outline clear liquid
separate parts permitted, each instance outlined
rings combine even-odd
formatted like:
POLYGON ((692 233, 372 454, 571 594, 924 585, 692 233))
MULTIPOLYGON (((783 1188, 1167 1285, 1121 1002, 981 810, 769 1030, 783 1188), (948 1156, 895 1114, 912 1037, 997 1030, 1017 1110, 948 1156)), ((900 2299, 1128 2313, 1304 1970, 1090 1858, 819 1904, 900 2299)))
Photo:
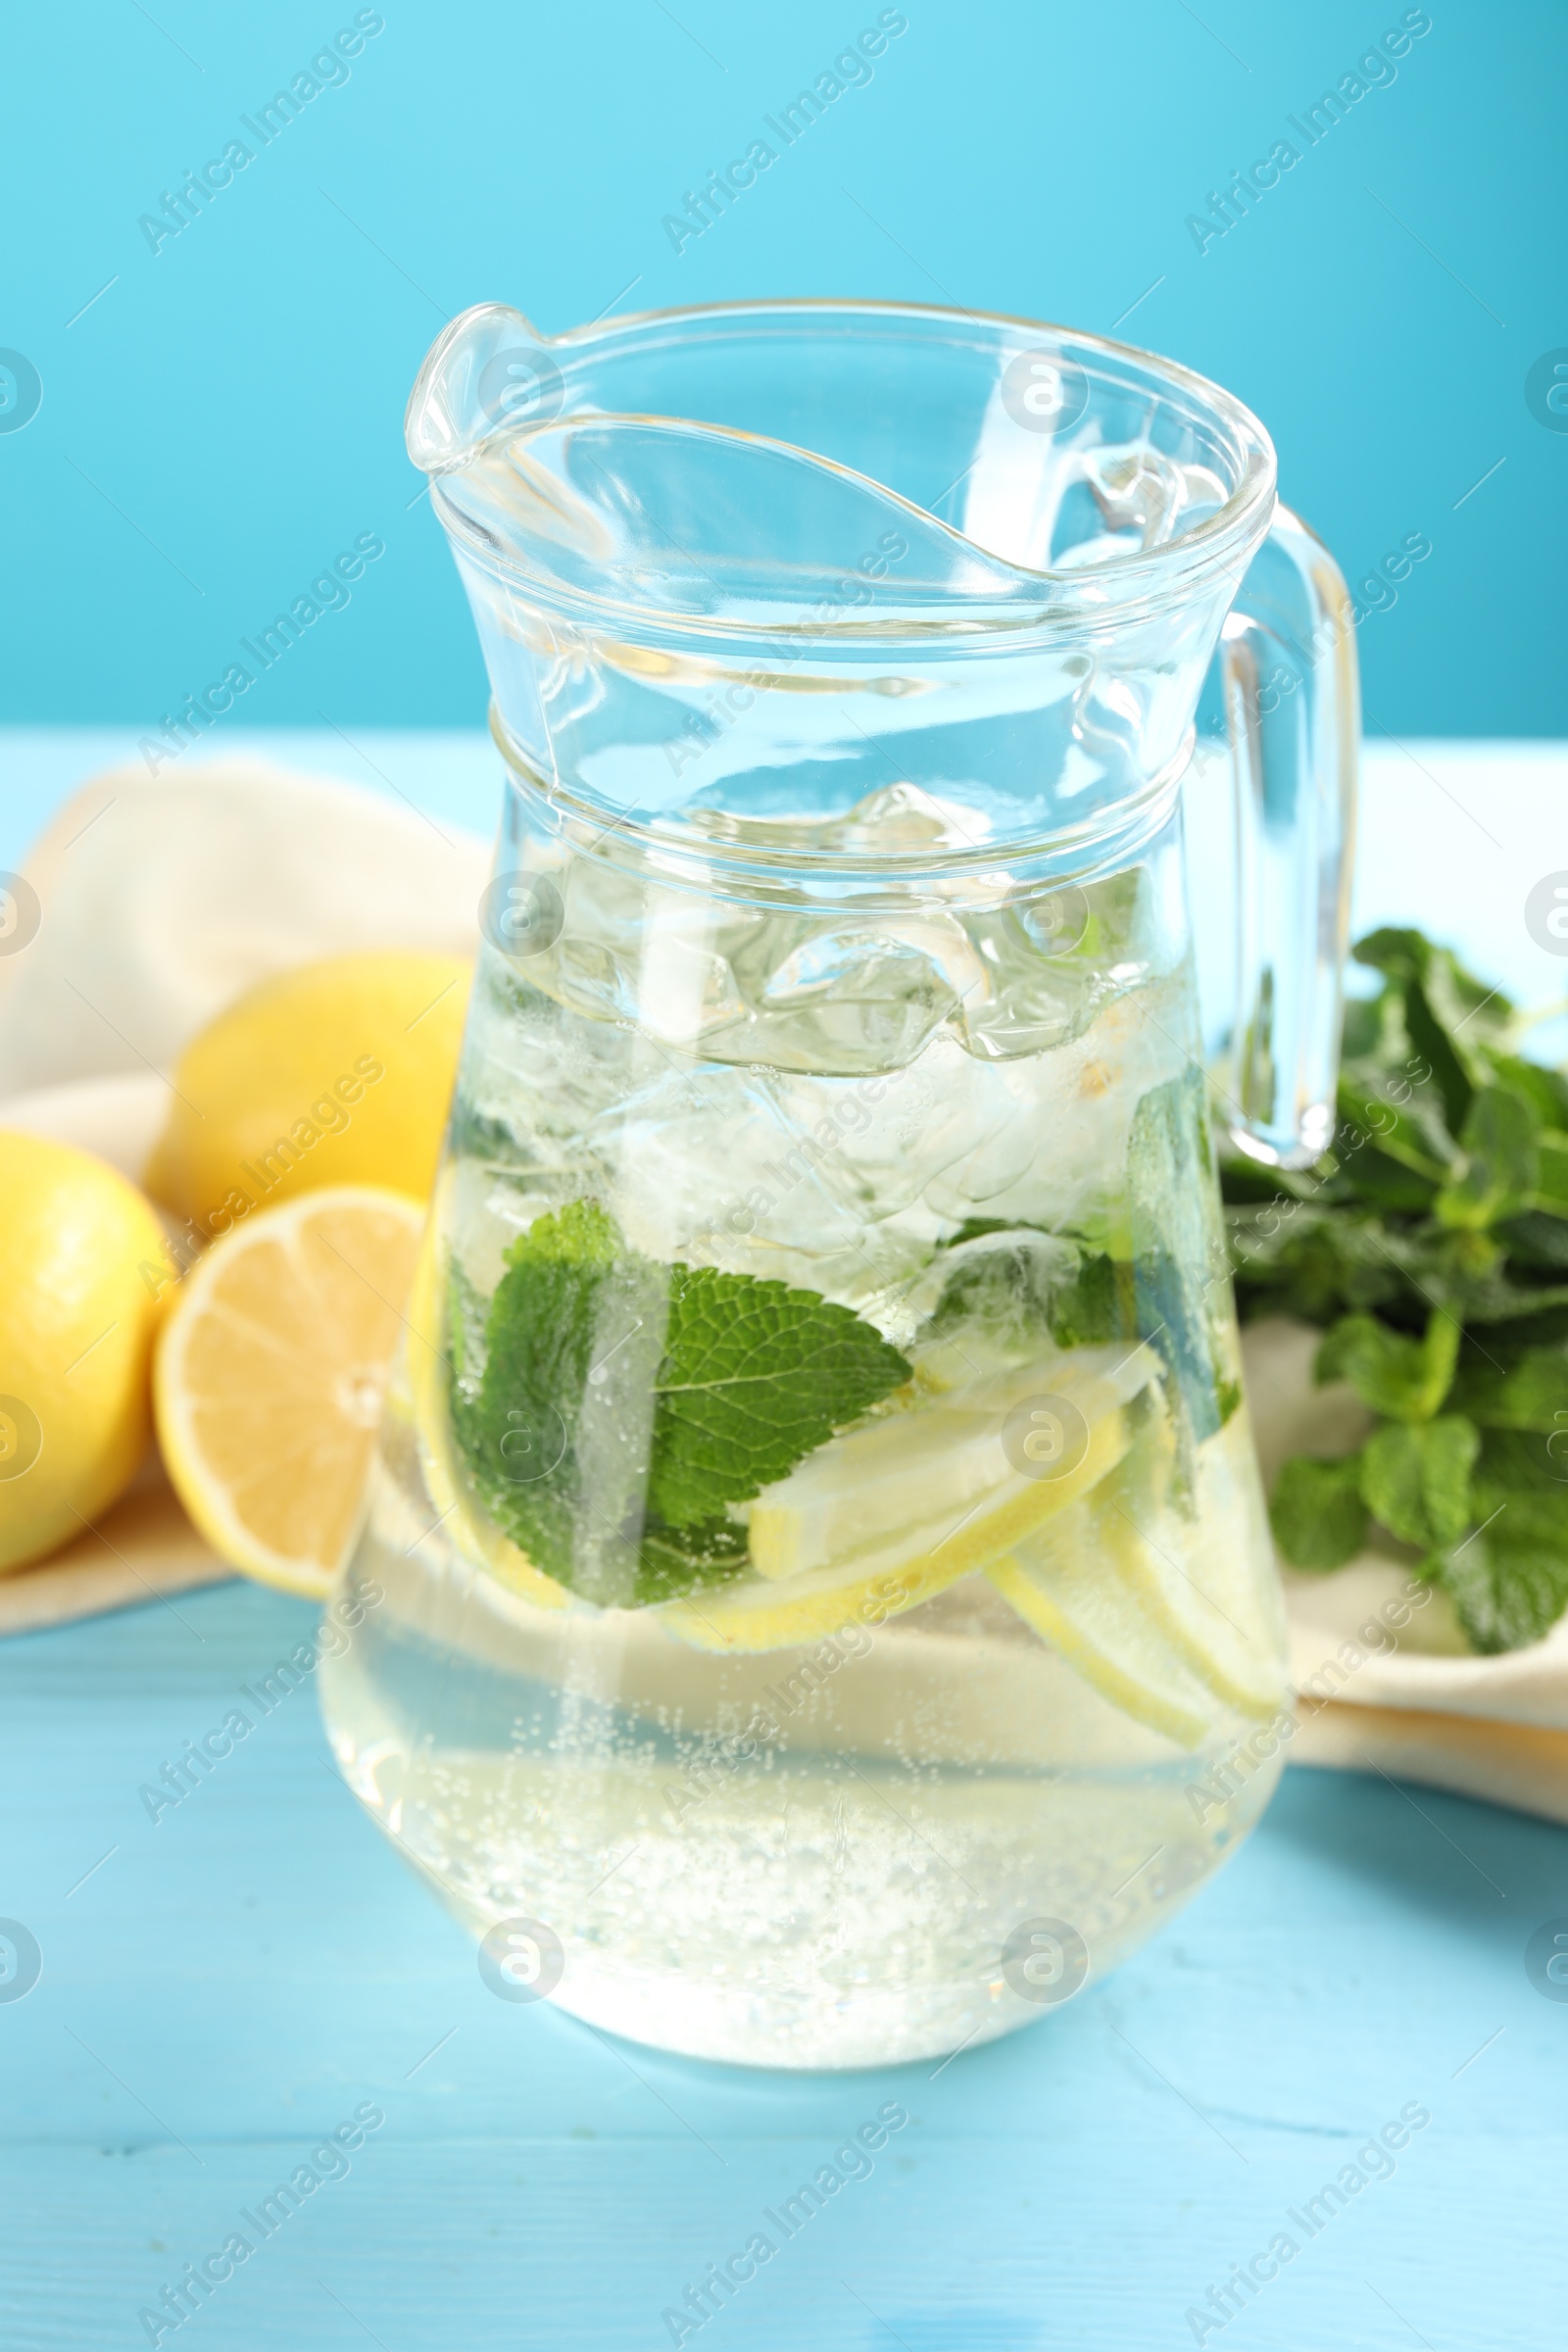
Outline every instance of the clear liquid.
POLYGON ((476 1937, 509 1918, 545 1922, 565 1947, 557 2003, 606 2030, 705 2058, 810 2069, 887 2064, 987 2039, 1045 2015, 1054 1990, 1003 1966, 1009 1936, 1035 1920, 1063 1921, 1084 1940, 1092 1983, 1149 1937, 1242 1838, 1268 1799, 1279 1765, 1266 1759, 1230 1773, 1228 1802, 1209 1780, 1260 1730, 1255 1718, 1216 1716, 1212 1738, 1185 1752, 1107 1704, 976 1576, 859 1639, 774 1651, 755 1659, 711 1659, 679 1650, 630 1611, 555 1618, 516 1599, 426 1529, 434 1516, 410 1451, 400 1493, 392 1470, 356 1571, 385 1592, 343 1654, 320 1665, 323 1704, 344 1777, 400 1848, 476 1937), (782 1723, 783 1739, 744 1754, 759 1703, 782 1723))
MULTIPOLYGON (((738 1510, 759 1566, 670 1605, 535 1605, 497 1575, 481 1498, 445 1510, 410 1381, 392 1395, 368 1530, 348 1575, 373 1602, 347 1652, 321 1666, 323 1706, 342 1768, 365 1804, 476 1936, 510 1919, 544 1923, 564 1958, 555 2000, 598 2026, 706 2058, 798 2067, 865 2066, 948 2051, 1028 2023, 1143 1941, 1250 1827, 1278 1772, 1263 1728, 1283 1695, 1281 1624, 1245 1411, 1224 1375, 1235 1349, 1227 1291, 1212 1262, 1212 1174, 1184 1152, 1168 1105, 1188 1101, 1193 999, 1178 899, 1155 858, 1133 889, 1118 876, 1079 957, 1012 911, 856 926, 719 906, 579 861, 555 868, 567 919, 560 940, 523 964, 483 956, 437 1216, 448 1262, 479 1300, 492 1298, 516 1238, 568 1201, 593 1199, 645 1258, 776 1278, 854 1309, 915 1363, 916 1380, 806 1463, 808 1474, 843 1451, 844 1476, 772 1519, 769 1551, 760 1516, 791 1480, 738 1510), (1077 1395, 1105 1448, 1068 1508, 996 1451, 1007 1406, 1040 1396, 1077 1395), (1130 1319, 1115 1341, 1084 1345, 1042 1322, 1035 1298, 1099 1249, 1116 1265, 1130 1319), (738 1591, 774 1613, 760 1647, 707 1639, 738 1591), (962 1550, 1005 1494, 1009 1541, 962 1550), (915 1605, 866 1605, 875 1569, 915 1605), (884 1442, 906 1471, 876 1482, 884 1442)), ((606 1553, 590 1494, 567 1579, 606 1553)))

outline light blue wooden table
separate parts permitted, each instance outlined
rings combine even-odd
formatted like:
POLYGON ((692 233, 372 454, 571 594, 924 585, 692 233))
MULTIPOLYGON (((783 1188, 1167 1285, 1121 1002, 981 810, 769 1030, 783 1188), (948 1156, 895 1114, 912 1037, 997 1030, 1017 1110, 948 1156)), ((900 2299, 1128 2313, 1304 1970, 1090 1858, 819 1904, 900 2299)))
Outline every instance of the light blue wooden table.
MULTIPOLYGON (((602 2039, 545 2004, 514 2007, 485 1991, 471 1948, 363 1817, 335 1776, 305 1690, 155 1827, 136 1792, 311 1626, 310 1607, 237 1584, 0 1644, 0 1911, 37 1938, 43 1974, 24 2000, 0 2000, 0 2340, 9 2352, 110 2352, 151 2340, 138 2315, 239 2231, 257 2248, 165 2342, 221 2352, 470 2352, 659 2347, 674 2340, 662 2316, 889 2099, 910 2122, 689 2344, 922 2352, 1131 2352, 1199 2340, 1190 2313, 1285 2231, 1300 2250, 1203 2339, 1228 2351, 1545 2352, 1564 2343, 1568 2005, 1538 1993, 1524 1966, 1531 1932, 1568 1909, 1568 1834, 1523 1817, 1382 1781, 1293 1769, 1257 1836, 1152 1948, 1032 2031, 938 2066, 805 2079, 704 2067, 602 2039), (342 2125, 385 2119, 265 2241, 243 2219, 342 2125), (1393 2119, 1430 2114, 1391 2162, 1309 2233, 1307 2204, 1393 2119)), ((1568 857, 1562 754, 1472 759, 1422 745, 1413 782, 1389 753, 1374 772, 1362 919, 1422 909, 1525 993, 1548 994, 1520 940, 1524 889, 1568 857)), ((455 819, 487 826, 495 775, 477 745, 363 739, 389 776, 455 819)), ((121 747, 77 737, 0 741, 9 778, 0 865, 68 786, 121 747)), ((351 773, 344 751, 294 739, 288 755, 351 773)))

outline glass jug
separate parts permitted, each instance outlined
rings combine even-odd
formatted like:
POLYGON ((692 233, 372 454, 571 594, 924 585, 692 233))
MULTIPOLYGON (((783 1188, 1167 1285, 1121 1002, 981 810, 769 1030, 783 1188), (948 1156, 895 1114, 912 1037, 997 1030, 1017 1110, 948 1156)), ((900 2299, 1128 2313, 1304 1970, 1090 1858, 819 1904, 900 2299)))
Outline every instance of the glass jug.
POLYGON ((1358 718, 1348 601, 1332 560, 1277 500, 1271 443, 1237 401, 1177 366, 1109 341, 1012 319, 910 306, 771 301, 613 319, 550 341, 497 306, 459 318, 426 358, 407 422, 479 625, 509 781, 450 1134, 360 1545, 344 1572, 364 1612, 353 1647, 320 1668, 328 1726, 350 1785, 480 1941, 480 1973, 505 1998, 549 1998, 601 2028, 703 2057, 792 2067, 862 2066, 953 2051, 1035 2019, 1115 1965, 1235 1848, 1273 1787, 1286 1689, 1282 1616, 1244 1400, 1211 1143, 1179 798, 1198 733, 1230 743, 1238 909, 1219 1098, 1240 1148, 1271 1165, 1309 1161, 1330 1139, 1358 718))

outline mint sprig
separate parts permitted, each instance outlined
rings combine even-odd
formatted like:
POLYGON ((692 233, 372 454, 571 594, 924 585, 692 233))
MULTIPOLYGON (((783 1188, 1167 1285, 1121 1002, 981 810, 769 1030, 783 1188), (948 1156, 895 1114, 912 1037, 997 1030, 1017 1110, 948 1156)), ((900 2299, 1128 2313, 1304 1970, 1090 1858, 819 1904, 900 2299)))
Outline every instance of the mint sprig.
POLYGON ((456 1271, 453 1280, 453 1429, 476 1494, 497 1523, 549 1576, 604 1605, 643 1604, 735 1576, 746 1566, 746 1533, 728 1508, 756 1495, 910 1377, 910 1365, 861 1317, 807 1289, 680 1263, 661 1265, 628 1248, 613 1220, 598 1202, 582 1200, 537 1219, 514 1245, 487 1309, 456 1271))
POLYGON ((1389 928, 1362 940, 1353 955, 1382 977, 1377 994, 1348 1008, 1335 1143, 1313 1171, 1274 1177, 1239 1161, 1223 1169, 1234 1274, 1243 1316, 1281 1310, 1328 1327, 1316 1377, 1348 1380, 1377 1422, 1364 1447, 1328 1462, 1299 1456, 1284 1465, 1270 1504, 1277 1544, 1293 1566, 1331 1570, 1355 1554, 1373 1522, 1420 1552, 1423 1572, 1449 1591, 1474 1646, 1492 1652, 1542 1638, 1568 1605, 1568 1077, 1519 1056, 1522 1024, 1511 1004, 1417 930, 1389 928))

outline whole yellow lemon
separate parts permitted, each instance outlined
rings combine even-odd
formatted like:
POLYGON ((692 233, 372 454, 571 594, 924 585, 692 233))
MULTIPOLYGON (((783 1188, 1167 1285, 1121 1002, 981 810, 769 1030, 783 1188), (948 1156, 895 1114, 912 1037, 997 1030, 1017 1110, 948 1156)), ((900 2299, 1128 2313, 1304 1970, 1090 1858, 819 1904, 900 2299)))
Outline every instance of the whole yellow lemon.
POLYGON ((148 1191, 177 1215, 193 1222, 198 1243, 222 1235, 254 1207, 320 1187, 368 1184, 426 1199, 432 1187, 461 1044, 471 967, 463 959, 424 954, 362 953, 309 964, 262 983, 229 1006, 187 1047, 177 1065, 169 1122, 145 1173, 148 1191))
POLYGON ((162 1225, 145 1198, 114 1168, 84 1151, 25 1134, 0 1129, 0 1571, 37 1560, 75 1536, 120 1494, 135 1473, 150 1439, 150 1353, 161 1311, 158 1298, 168 1270, 162 1225))

